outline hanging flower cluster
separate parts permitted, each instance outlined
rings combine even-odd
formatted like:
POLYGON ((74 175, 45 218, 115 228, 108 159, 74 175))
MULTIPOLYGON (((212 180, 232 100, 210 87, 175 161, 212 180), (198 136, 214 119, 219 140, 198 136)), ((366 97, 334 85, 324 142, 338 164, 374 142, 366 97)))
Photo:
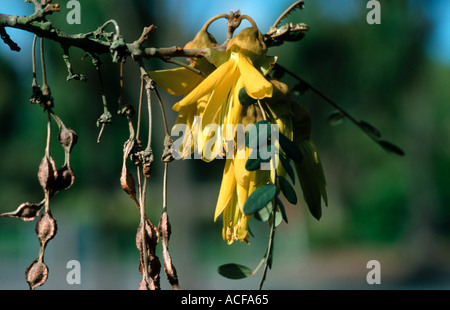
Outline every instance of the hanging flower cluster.
POLYGON ((194 40, 188 43, 185 48, 209 49, 205 56, 191 59, 191 67, 204 72, 204 77, 186 67, 168 70, 153 71, 148 74, 157 84, 171 94, 185 96, 172 107, 178 114, 177 125, 184 124, 188 130, 184 135, 178 149, 181 158, 190 158, 191 154, 199 155, 205 161, 226 157, 222 181, 214 215, 214 221, 222 214, 223 220, 223 238, 229 245, 238 240, 249 242, 249 222, 252 217, 278 224, 280 219, 287 221, 286 212, 278 196, 280 189, 291 203, 296 204, 297 200, 294 190, 285 177, 287 173, 295 183, 295 176, 289 162, 294 160, 306 202, 315 217, 319 219, 321 212, 321 200, 326 200, 325 180, 320 160, 311 138, 311 124, 309 112, 306 108, 291 100, 287 85, 271 77, 277 58, 266 54, 268 50, 262 34, 250 17, 242 15, 240 19, 247 19, 252 25, 227 40, 224 45, 219 46, 214 38, 207 30, 214 18, 206 23, 194 40), (239 134, 235 127, 240 125, 246 128, 251 128, 247 133, 245 146, 240 143, 239 134), (211 124, 215 124, 220 130, 215 133, 212 146, 207 140, 212 138, 211 124), (261 149, 268 150, 272 156, 262 159, 261 149), (256 137, 257 143, 249 143, 252 137, 256 137), (266 163, 265 169, 260 168, 266 163))

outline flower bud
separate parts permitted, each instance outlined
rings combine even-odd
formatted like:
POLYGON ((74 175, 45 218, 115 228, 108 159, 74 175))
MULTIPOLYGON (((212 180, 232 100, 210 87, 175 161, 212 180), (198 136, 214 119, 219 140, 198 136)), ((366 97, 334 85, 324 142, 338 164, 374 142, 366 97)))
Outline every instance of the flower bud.
POLYGON ((236 36, 230 39, 227 46, 227 51, 230 50, 236 52, 241 52, 253 54, 258 56, 267 53, 267 48, 265 44, 261 33, 258 28, 253 26, 254 27, 249 27, 244 29, 236 36))
MULTIPOLYGON (((184 48, 187 49, 209 48, 219 46, 215 38, 208 31, 203 28, 199 31, 194 39, 186 44, 184 48)), ((194 68, 198 69, 205 73, 210 73, 215 70, 215 66, 203 58, 191 57, 189 60, 194 68)))

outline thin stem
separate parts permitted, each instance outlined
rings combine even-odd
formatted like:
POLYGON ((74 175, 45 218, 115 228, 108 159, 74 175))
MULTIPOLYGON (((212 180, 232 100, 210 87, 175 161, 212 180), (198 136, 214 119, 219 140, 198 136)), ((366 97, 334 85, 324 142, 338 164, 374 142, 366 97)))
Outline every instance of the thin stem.
POLYGON ((277 64, 276 66, 277 66, 296 79, 300 82, 304 84, 310 89, 318 95, 324 100, 330 104, 338 110, 346 117, 356 124, 360 123, 352 116, 329 98, 317 89, 300 77, 291 71, 282 66, 277 64))
POLYGON ((259 290, 261 290, 266 278, 267 273, 269 266, 269 260, 273 258, 271 258, 272 253, 276 227, 275 226, 276 208, 277 206, 274 199, 273 203, 274 207, 272 212, 272 224, 269 238, 269 242, 264 263, 264 269, 262 278, 259 285, 259 290))
POLYGON ((141 117, 142 111, 143 99, 144 87, 145 83, 144 78, 145 77, 141 76, 141 80, 139 97, 138 116, 136 134, 136 140, 138 143, 139 144, 141 143, 140 138, 140 133, 141 121, 142 115, 141 117))
POLYGON ((274 28, 278 26, 278 25, 281 21, 282 20, 293 10, 304 5, 304 1, 300 0, 291 5, 289 8, 284 11, 276 21, 272 27, 274 28))
POLYGON ((168 170, 168 162, 165 162, 164 165, 164 169, 163 186, 163 212, 166 213, 167 213, 167 188, 168 170))
POLYGON ((107 25, 111 23, 112 24, 114 25, 115 29, 115 31, 116 35, 120 35, 120 32, 119 27, 116 21, 112 19, 110 20, 109 20, 103 24, 103 25, 99 27, 97 31, 99 32, 103 32, 103 29, 106 28, 107 25))
POLYGON ((151 149, 152 133, 152 115, 151 96, 151 89, 152 87, 151 82, 147 81, 146 84, 147 103, 148 115, 148 135, 146 151, 151 149))
POLYGON ((37 86, 36 66, 36 54, 35 50, 37 38, 37 35, 35 35, 33 40, 32 47, 32 71, 33 77, 32 82, 32 86, 37 86))
POLYGON ((228 14, 219 14, 209 19, 204 25, 201 30, 203 31, 207 31, 208 27, 215 21, 222 18, 228 18, 231 16, 228 14))
POLYGON ((140 211, 141 233, 141 237, 143 256, 143 271, 146 284, 146 285, 150 285, 149 273, 148 268, 148 261, 146 235, 146 226, 145 203, 145 199, 147 183, 147 178, 144 178, 144 182, 142 190, 142 194, 140 198, 140 211))
POLYGON ((124 60, 120 62, 120 67, 119 82, 121 94, 123 97, 124 93, 124 80, 123 76, 124 70, 124 62, 125 62, 124 60))
POLYGON ((46 76, 45 60, 43 47, 44 41, 42 37, 40 40, 40 48, 41 62, 42 70, 43 84, 42 88, 44 89, 48 88, 46 76))
POLYGON ((176 60, 172 58, 165 58, 165 60, 166 62, 174 64, 185 68, 190 70, 195 73, 205 78, 207 77, 207 75, 201 71, 191 66, 180 61, 176 60))
POLYGON ((170 136, 170 134, 168 128, 167 120, 164 107, 159 93, 156 87, 153 88, 153 89, 156 95, 161 109, 163 120, 165 132, 166 136, 170 136))
POLYGON ((260 101, 260 99, 257 99, 257 101, 259 108, 260 108, 263 119, 264 120, 266 121, 267 119, 265 112, 260 101))
POLYGON ((142 80, 145 81, 145 86, 147 98, 148 116, 149 120, 148 125, 148 138, 146 150, 148 151, 151 150, 152 130, 152 116, 151 95, 151 91, 155 88, 151 80, 146 71, 142 60, 140 60, 139 63, 142 80))
POLYGON ((250 16, 246 15, 241 15, 239 19, 241 20, 244 19, 248 20, 252 26, 252 27, 257 28, 258 28, 256 23, 250 16))
POLYGON ((47 126, 47 138, 46 143, 45 156, 48 158, 50 158, 50 151, 51 133, 51 117, 50 110, 47 110, 48 117, 47 126))

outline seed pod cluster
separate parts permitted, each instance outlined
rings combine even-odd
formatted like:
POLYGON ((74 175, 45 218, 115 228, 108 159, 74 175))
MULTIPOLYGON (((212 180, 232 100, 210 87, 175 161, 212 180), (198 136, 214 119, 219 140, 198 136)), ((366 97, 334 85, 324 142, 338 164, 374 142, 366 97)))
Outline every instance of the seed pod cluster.
POLYGON ((38 167, 37 178, 44 194, 44 199, 39 203, 26 202, 19 205, 15 211, 0 214, 0 217, 11 217, 18 218, 24 221, 31 221, 39 217, 36 223, 35 232, 40 245, 39 255, 26 270, 25 277, 31 290, 44 284, 48 277, 49 270, 44 261, 44 255, 45 249, 49 241, 55 237, 57 230, 57 224, 50 211, 50 200, 54 195, 60 191, 70 188, 74 181, 74 174, 70 164, 70 154, 77 140, 77 134, 71 129, 67 128, 58 116, 49 110, 47 110, 48 115, 47 138, 46 151, 38 167), (50 114, 56 122, 59 128, 58 138, 59 144, 63 147, 65 154, 65 163, 57 170, 54 161, 49 152, 49 148, 51 135, 51 119, 50 114))

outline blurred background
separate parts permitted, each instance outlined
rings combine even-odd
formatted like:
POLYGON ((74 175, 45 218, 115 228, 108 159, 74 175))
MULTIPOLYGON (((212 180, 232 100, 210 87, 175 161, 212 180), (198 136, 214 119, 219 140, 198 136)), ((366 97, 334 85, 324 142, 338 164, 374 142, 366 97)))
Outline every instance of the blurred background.
MULTIPOLYGON (((309 214, 302 200, 294 206, 285 201, 290 224, 282 223, 276 230, 274 262, 263 287, 268 289, 450 289, 450 211, 448 207, 450 179, 450 121, 450 3, 445 0, 381 1, 381 25, 368 25, 366 0, 306 1, 306 9, 292 13, 287 21, 307 23, 311 29, 302 41, 270 49, 268 55, 279 55, 279 63, 295 72, 339 104, 357 119, 365 120, 379 129, 383 137, 401 147, 407 154, 403 157, 385 152, 349 121, 332 127, 326 119, 335 110, 311 91, 295 99, 311 109, 313 120, 313 137, 321 156, 326 176, 329 204, 319 222, 309 214), (381 265, 381 285, 368 285, 366 263, 377 259, 381 265)), ((113 115, 113 124, 106 127, 100 143, 96 143, 98 131, 96 121, 102 112, 101 96, 97 74, 89 59, 81 60, 84 54, 76 49, 69 50, 74 72, 84 74, 89 81, 66 81, 67 72, 59 45, 46 41, 47 78, 55 101, 55 111, 67 125, 77 132, 79 139, 72 153, 72 165, 76 176, 75 185, 51 199, 51 210, 58 223, 58 232, 46 248, 45 261, 50 270, 48 282, 38 289, 136 289, 141 278, 138 271, 139 255, 135 245, 135 236, 140 214, 119 183, 123 144, 128 137, 127 121, 115 113, 119 96, 119 66, 111 63, 109 55, 102 55, 102 71, 109 108, 113 115), (69 285, 66 280, 69 260, 78 260, 81 265, 81 285, 69 285)), ((253 237, 250 246, 236 243, 229 247, 221 238, 222 223, 213 219, 224 163, 220 159, 208 164, 198 160, 174 161, 169 166, 168 207, 172 228, 170 248, 182 289, 257 289, 262 273, 237 281, 222 278, 216 268, 224 263, 237 263, 255 268, 265 253, 269 231, 265 224, 252 220, 253 237)), ((12 211, 24 201, 39 202, 43 195, 35 174, 45 150, 46 116, 40 107, 29 103, 31 92, 31 34, 7 28, 9 35, 22 49, 18 54, 0 41, 0 213, 12 211)), ((184 46, 211 16, 238 10, 253 17, 262 33, 266 32, 292 1, 230 0, 224 1, 184 0, 147 1, 81 0, 81 25, 68 25, 66 1, 60 1, 61 12, 49 17, 57 28, 71 34, 92 31, 111 18, 116 20, 126 41, 130 43, 139 37, 144 27, 154 23, 158 28, 145 45, 159 47, 184 46)), ((39 245, 34 231, 35 223, 9 218, 0 218, 0 289, 28 289, 23 273, 39 254, 39 245)), ((148 188, 147 213, 154 224, 158 223, 162 207, 162 165, 160 161, 164 136, 159 107, 154 104, 153 146, 155 161, 148 188)), ((137 108, 139 90, 139 69, 133 61, 125 63, 125 89, 130 102, 137 108)), ((33 13, 33 6, 20 0, 0 0, 0 13, 27 15, 33 13)), ((220 43, 226 38, 226 20, 221 20, 210 26, 210 31, 220 43)), ((180 99, 161 92, 170 123, 177 116, 170 106, 180 99)), ((57 166, 63 165, 64 154, 54 135, 51 152, 57 166)), ((145 63, 151 69, 174 68, 159 60, 150 60, 145 63)), ((170 289, 162 271, 161 287, 170 289)), ((285 79, 293 87, 294 80, 285 79)))

